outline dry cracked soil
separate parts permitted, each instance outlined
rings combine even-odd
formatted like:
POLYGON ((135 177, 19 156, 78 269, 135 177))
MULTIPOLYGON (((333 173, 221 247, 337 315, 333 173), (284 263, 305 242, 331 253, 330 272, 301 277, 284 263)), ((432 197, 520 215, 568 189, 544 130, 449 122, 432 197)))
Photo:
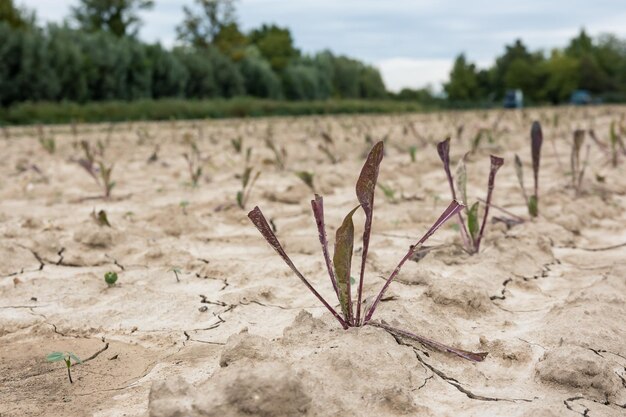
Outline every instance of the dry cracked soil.
MULTIPOLYGON (((424 416, 593 417, 626 415, 626 159, 618 147, 618 166, 611 165, 610 126, 624 126, 626 107, 597 107, 370 116, 318 117, 4 128, 0 146, 0 416, 153 416, 424 416), (505 163, 498 174, 489 224, 480 253, 471 256, 462 250, 458 233, 451 221, 428 240, 429 250, 406 264, 375 313, 378 320, 462 349, 489 353, 484 362, 472 363, 371 326, 343 330, 261 237, 245 215, 256 204, 262 208, 294 263, 332 305, 339 308, 326 272, 310 204, 313 192, 295 173, 313 172, 313 188, 325 197, 326 225, 332 249, 336 227, 357 203, 354 186, 365 157, 374 142, 385 139, 385 154, 380 170, 378 190, 364 287, 365 303, 370 302, 408 248, 426 231, 452 198, 435 144, 450 135, 453 167, 466 152, 469 202, 485 197, 490 153, 504 157, 505 163), (542 121, 544 140, 539 178, 539 217, 530 221, 514 169, 514 154, 522 158, 527 192, 531 190, 530 126, 533 120, 542 121), (102 199, 102 188, 77 162, 84 156, 80 141, 87 141, 99 158, 114 164, 112 197, 102 199), (594 130, 597 143, 587 133, 583 156, 589 144, 589 159, 579 192, 573 189, 570 158, 574 129, 594 130), (63 363, 48 363, 45 356, 52 351, 72 351, 84 361, 71 367, 74 383, 70 385, 63 363), (246 165, 262 173, 248 194, 245 211, 236 205, 246 165), (185 153, 192 155, 192 141, 197 146, 196 164, 203 169, 196 187, 192 186, 185 153), (117 284, 108 288, 102 277, 110 270, 119 274, 117 284), (111 227, 99 224, 91 214, 104 209, 111 227), (42 138, 56 141, 52 154, 38 142, 42 138), (525 221, 514 225, 492 219, 514 216, 525 221)), ((353 275, 358 276, 364 215, 356 212, 353 275)))

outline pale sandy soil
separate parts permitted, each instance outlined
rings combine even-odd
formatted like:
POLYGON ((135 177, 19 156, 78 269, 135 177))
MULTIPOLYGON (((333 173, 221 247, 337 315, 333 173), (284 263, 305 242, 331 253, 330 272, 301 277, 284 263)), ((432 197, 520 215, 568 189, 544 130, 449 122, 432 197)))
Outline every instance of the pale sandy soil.
MULTIPOLYGON (((624 106, 584 109, 545 109, 506 113, 497 127, 494 143, 483 142, 468 163, 470 201, 485 197, 490 152, 507 160, 497 176, 494 203, 527 218, 512 161, 516 152, 524 159, 527 189, 531 184, 529 133, 532 119, 543 121, 545 139, 540 177, 540 217, 507 230, 503 223, 489 224, 480 254, 471 256, 460 250, 458 233, 447 224, 428 243, 439 246, 418 262, 408 262, 377 311, 377 319, 460 348, 490 353, 483 363, 472 363, 393 336, 372 326, 344 331, 273 252, 234 201, 245 162, 229 141, 242 136, 244 148, 253 147, 251 163, 263 172, 246 207, 261 206, 296 265, 335 306, 310 207, 312 193, 293 171, 313 170, 316 190, 325 196, 327 232, 331 238, 346 213, 358 203, 353 188, 370 145, 364 138, 387 139, 379 182, 396 190, 396 201, 389 201, 379 189, 364 292, 371 300, 409 246, 422 235, 451 199, 434 143, 451 134, 453 163, 468 149, 478 128, 492 126, 501 112, 448 113, 421 115, 238 120, 115 125, 79 125, 75 136, 69 126, 44 127, 45 135, 56 138, 57 152, 49 155, 38 142, 36 128, 10 128, 0 140, 0 416, 354 416, 622 416, 626 414, 626 233, 626 156, 615 169, 595 144, 579 197, 570 186, 569 151, 574 128, 592 128, 607 143, 610 123, 625 116, 624 106), (109 201, 98 199, 100 189, 75 161, 82 152, 72 144, 80 139, 109 142, 104 158, 116 164, 112 175, 117 184, 109 201), (183 136, 195 137, 203 159, 204 174, 197 188, 189 187, 183 136), (86 362, 73 368, 74 384, 69 383, 63 363, 46 363, 45 354, 58 350, 74 352, 86 362), (269 133, 287 152, 285 170, 277 169, 264 142, 269 133), (335 165, 319 148, 324 130, 334 139, 335 165), (112 228, 98 226, 90 216, 92 210, 106 209, 112 228), (118 271, 118 285, 108 289, 102 277, 106 271, 118 271), (157 143, 160 147, 157 162, 147 163, 157 143), (417 145, 416 163, 410 161, 408 148, 417 145), (171 268, 180 268, 180 283, 171 268)), ((361 243, 356 240, 352 275, 357 276, 361 243)), ((363 215, 355 215, 356 237, 362 233, 363 215)))

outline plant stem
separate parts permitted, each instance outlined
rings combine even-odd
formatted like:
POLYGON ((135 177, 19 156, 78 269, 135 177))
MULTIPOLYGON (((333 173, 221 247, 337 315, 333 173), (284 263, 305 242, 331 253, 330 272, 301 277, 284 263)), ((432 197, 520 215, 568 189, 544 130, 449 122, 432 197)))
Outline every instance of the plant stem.
POLYGON ((406 331, 392 327, 384 323, 370 322, 368 324, 374 327, 378 327, 386 331, 394 336, 404 337, 418 342, 432 349, 443 352, 451 353, 468 360, 475 362, 480 362, 484 360, 488 353, 484 352, 476 353, 452 347, 422 336, 406 331))
POLYGON ((428 238, 448 220, 457 213, 464 208, 464 206, 455 201, 453 201, 423 237, 414 245, 410 246, 409 250, 405 256, 401 260, 387 280, 377 297, 365 316, 363 324, 367 324, 371 318, 377 306, 390 284, 397 275, 406 261, 417 251, 428 238))
POLYGON ((503 208, 503 207, 496 205, 492 203, 487 203, 487 201, 481 198, 478 198, 478 202, 479 201, 485 204, 510 216, 521 222, 525 222, 526 220, 522 217, 515 214, 508 210, 503 208))

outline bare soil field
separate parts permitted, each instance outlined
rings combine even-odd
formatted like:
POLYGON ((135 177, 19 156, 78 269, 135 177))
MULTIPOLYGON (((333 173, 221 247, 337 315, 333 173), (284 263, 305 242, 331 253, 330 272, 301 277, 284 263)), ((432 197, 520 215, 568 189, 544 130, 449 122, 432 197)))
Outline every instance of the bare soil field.
MULTIPOLYGON (((610 130, 625 126, 626 107, 596 107, 397 115, 259 119, 7 128, 0 139, 0 416, 383 416, 626 416, 626 156, 620 153, 617 167, 611 163, 610 130), (368 152, 377 141, 385 139, 385 154, 381 164, 364 285, 365 305, 370 304, 409 247, 423 235, 451 201, 451 192, 435 145, 450 135, 452 170, 467 151, 467 196, 470 203, 486 196, 490 153, 504 158, 491 201, 503 211, 492 208, 479 254, 466 253, 454 221, 448 222, 427 241, 428 249, 406 263, 375 312, 377 320, 461 349, 489 354, 483 362, 468 361, 369 325, 345 330, 281 260, 246 216, 257 205, 261 207, 293 262, 335 309, 341 311, 327 272, 310 206, 314 191, 295 174, 310 171, 315 192, 324 196, 326 225, 330 247, 345 215, 358 204, 354 187, 368 152), (539 176, 539 216, 531 220, 516 175, 514 156, 522 158, 527 194, 533 189, 529 130, 534 119, 542 122, 544 139, 539 176), (578 191, 573 189, 570 156, 575 129, 594 130, 599 146, 587 133, 581 155, 589 148, 589 160, 578 191), (78 161, 86 156, 80 140, 108 166, 114 164, 110 198, 78 161), (63 362, 47 362, 46 355, 53 351, 72 352, 84 361, 72 366, 72 385, 63 362), (246 165, 262 174, 237 205, 246 165), (118 273, 118 283, 109 287, 102 278, 109 270, 118 273), (518 225, 491 221, 492 217, 522 218, 518 225), (110 227, 97 221, 99 210, 105 211, 110 227)), ((359 278, 364 217, 360 209, 354 216, 355 237, 352 276, 359 278)))

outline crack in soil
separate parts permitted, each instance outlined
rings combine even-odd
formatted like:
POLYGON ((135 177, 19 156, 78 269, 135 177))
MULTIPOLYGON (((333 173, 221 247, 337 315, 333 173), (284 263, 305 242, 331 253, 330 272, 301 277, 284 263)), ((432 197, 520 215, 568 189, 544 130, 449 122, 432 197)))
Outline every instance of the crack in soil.
MULTIPOLYGON (((421 357, 417 348, 410 344, 403 342, 401 338, 391 333, 389 333, 396 341, 400 345, 407 346, 412 348, 417 359, 422 365, 438 376, 445 382, 454 387, 469 398, 474 400, 485 401, 489 401, 520 402, 532 402, 533 399, 514 398, 512 399, 507 398, 491 397, 476 394, 462 386, 461 382, 447 375, 442 371, 429 364, 421 357)), ((426 380, 422 386, 422 387, 426 384, 426 380)))
POLYGON ((65 250, 65 247, 62 247, 57 253, 57 254, 59 257, 58 261, 55 263, 57 266, 62 264, 64 258, 63 254, 65 250))
POLYGON ((105 339, 106 338, 102 337, 102 342, 105 343, 105 346, 86 359, 85 358, 82 362, 84 363, 92 360, 99 356, 102 352, 106 351, 109 347, 109 343, 105 341, 105 339))
POLYGON ((418 360, 425 366, 447 383, 451 385, 464 394, 469 398, 474 400, 485 401, 494 401, 517 402, 532 402, 532 399, 519 399, 513 398, 513 399, 494 397, 489 397, 473 393, 473 392, 463 387, 459 381, 451 377, 447 376, 444 372, 437 369, 433 366, 424 361, 418 353, 417 349, 413 348, 416 356, 418 360))
POLYGON ((585 398, 580 396, 579 396, 577 397, 572 397, 567 399, 563 401, 564 405, 566 406, 568 410, 575 412, 585 417, 589 417, 589 409, 585 407, 583 412, 582 413, 576 410, 574 410, 570 404, 571 403, 585 398))
POLYGON ((202 279, 206 279, 220 281, 224 284, 223 285, 218 291, 222 291, 227 288, 230 284, 228 282, 227 278, 219 279, 221 278, 216 278, 204 275, 204 276, 196 272, 195 275, 198 278, 202 279))
POLYGON ((37 316, 38 316, 44 319, 43 323, 49 326, 51 326, 54 332, 55 333, 61 336, 66 337, 76 338, 83 339, 87 339, 91 338, 87 336, 83 336, 66 334, 58 330, 56 324, 52 323, 49 322, 47 316, 41 313, 37 313, 32 309, 36 307, 30 307, 29 309, 31 314, 37 316))
POLYGON ((420 390, 425 387, 429 380, 430 380, 434 378, 434 374, 432 374, 426 378, 425 379, 422 385, 417 388, 417 390, 420 390))
POLYGON ((495 300, 497 299, 502 300, 506 299, 506 297, 505 293, 507 285, 513 281, 513 279, 511 278, 507 278, 502 284, 503 287, 501 291, 501 295, 497 296, 498 295, 490 296, 490 300, 495 300))
MULTIPOLYGON (((15 245, 30 252, 35 258, 39 263, 39 265, 38 269, 34 270, 33 271, 40 271, 44 269, 45 263, 41 256, 34 250, 26 246, 19 244, 15 245)), ((6 276, 9 276, 18 275, 23 273, 27 271, 23 268, 18 272, 12 273, 6 276)))
POLYGON ((112 260, 115 266, 116 265, 119 269, 120 267, 121 271, 125 271, 125 267, 118 262, 117 259, 116 259, 111 256, 107 254, 105 254, 105 257, 112 260))

